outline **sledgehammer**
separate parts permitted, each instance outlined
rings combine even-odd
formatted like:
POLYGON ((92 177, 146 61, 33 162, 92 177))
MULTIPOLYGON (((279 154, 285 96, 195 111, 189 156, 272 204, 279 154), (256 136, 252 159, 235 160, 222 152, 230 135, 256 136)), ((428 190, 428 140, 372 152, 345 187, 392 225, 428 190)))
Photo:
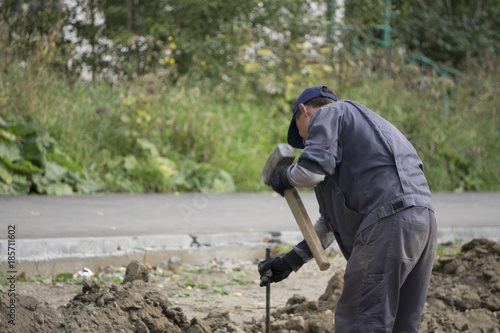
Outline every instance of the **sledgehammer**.
MULTIPOLYGON (((288 204, 305 239, 321 271, 327 270, 330 266, 324 250, 316 232, 310 220, 306 210, 298 193, 295 188, 294 188, 284 190, 284 195, 288 204)), ((292 147, 286 144, 279 144, 268 159, 264 168, 261 174, 261 179, 266 185, 270 185, 271 172, 276 166, 291 165, 295 158, 295 153, 292 147)))

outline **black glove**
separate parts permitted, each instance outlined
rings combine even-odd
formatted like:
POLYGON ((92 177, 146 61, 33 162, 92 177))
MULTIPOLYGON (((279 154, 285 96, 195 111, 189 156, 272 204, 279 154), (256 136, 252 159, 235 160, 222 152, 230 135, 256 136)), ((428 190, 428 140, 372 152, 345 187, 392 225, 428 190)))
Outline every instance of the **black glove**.
POLYGON ((282 257, 277 257, 262 261, 258 265, 258 270, 261 276, 261 280, 260 287, 266 286, 267 281, 274 282, 278 282, 282 280, 287 278, 292 271, 293 270, 297 271, 304 263, 303 259, 292 250, 286 254, 282 257))
POLYGON ((281 195, 282 196, 284 196, 284 190, 293 187, 290 183, 288 179, 287 172, 287 168, 288 170, 289 166, 278 166, 271 171, 271 175, 270 182, 273 189, 275 191, 281 195))

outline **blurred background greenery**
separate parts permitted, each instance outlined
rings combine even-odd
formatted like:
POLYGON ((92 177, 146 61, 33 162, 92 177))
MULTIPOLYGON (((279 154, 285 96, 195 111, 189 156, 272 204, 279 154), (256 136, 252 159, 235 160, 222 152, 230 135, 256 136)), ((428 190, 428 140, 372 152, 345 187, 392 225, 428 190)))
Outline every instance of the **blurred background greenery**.
POLYGON ((500 0, 445 1, 359 0, 334 1, 264 0, 259 1, 195 0, 53 0, 21 1, 7 0, 0 3, 0 194, 20 194, 35 193, 59 194, 107 192, 163 192, 186 191, 223 192, 269 190, 260 182, 260 172, 267 158, 278 143, 285 142, 293 101, 305 87, 321 84, 328 85, 342 98, 358 101, 387 118, 406 135, 416 148, 425 165, 425 172, 433 191, 500 191, 499 49, 500 45, 500 0))

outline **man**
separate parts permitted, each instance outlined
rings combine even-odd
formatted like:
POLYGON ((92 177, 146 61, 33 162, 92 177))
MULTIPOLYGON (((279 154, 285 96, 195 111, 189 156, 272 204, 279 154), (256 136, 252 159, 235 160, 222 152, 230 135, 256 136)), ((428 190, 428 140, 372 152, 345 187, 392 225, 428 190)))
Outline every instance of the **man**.
MULTIPOLYGON (((330 246, 335 238, 347 262, 344 277, 344 286, 335 310, 335 328, 337 332, 418 332, 436 251, 436 223, 431 200, 431 195, 423 170, 423 165, 412 145, 394 126, 377 114, 359 103, 347 100, 338 101, 335 92, 324 86, 306 88, 294 103, 293 114, 288 133, 288 143, 293 147, 303 149, 296 164, 274 168, 271 175, 271 184, 274 190, 282 195, 285 188, 295 187, 315 187, 320 213, 315 229, 324 247, 330 246)), ((282 257, 273 258, 259 263, 259 270, 264 286, 266 281, 279 282, 313 257, 306 243, 302 241, 282 257)))

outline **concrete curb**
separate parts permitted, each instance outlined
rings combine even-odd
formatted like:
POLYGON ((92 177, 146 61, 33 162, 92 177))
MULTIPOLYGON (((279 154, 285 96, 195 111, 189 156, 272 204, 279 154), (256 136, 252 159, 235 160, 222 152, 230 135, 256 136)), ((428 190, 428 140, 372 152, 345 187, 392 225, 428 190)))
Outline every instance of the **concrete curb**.
POLYGON ((438 243, 444 243, 456 239, 460 239, 465 242, 469 241, 476 238, 485 238, 496 242, 500 242, 500 227, 442 227, 438 229, 438 243))
MULTIPOLYGON (((53 238, 16 240, 15 244, 16 256, 16 270, 17 274, 25 272, 27 276, 39 275, 44 276, 79 271, 85 266, 94 271, 103 266, 125 266, 132 260, 137 260, 141 262, 156 265, 167 260, 173 256, 177 256, 184 262, 192 264, 205 264, 217 259, 254 261, 265 257, 265 248, 279 242, 284 244, 293 245, 303 239, 300 232, 288 231, 284 232, 270 232, 228 233, 193 235, 180 234, 172 235, 151 235, 111 237, 53 238)), ((500 241, 500 227, 486 227, 464 228, 444 227, 438 229, 438 243, 444 243, 457 240, 466 242, 474 238, 485 238, 495 241, 500 241)), ((7 243, 0 242, 0 272, 8 272, 7 253, 7 243)), ((339 251, 335 242, 332 246, 332 251, 339 251)))
MULTIPOLYGON (((255 232, 253 233, 238 233, 191 235, 161 235, 109 237, 55 238, 16 240, 15 244, 16 258, 16 269, 17 274, 24 272, 28 276, 39 275, 44 276, 77 271, 85 267, 95 270, 100 266, 120 266, 127 265, 132 259, 157 265, 173 256, 177 256, 184 262, 195 264, 207 263, 215 259, 223 258, 230 260, 254 260, 265 257, 265 247, 269 247, 274 242, 293 244, 302 240, 300 232, 280 232, 271 233, 255 232)), ((5 272, 10 270, 5 259, 7 255, 7 247, 0 243, 0 258, 4 259, 0 261, 0 272, 5 272)))

